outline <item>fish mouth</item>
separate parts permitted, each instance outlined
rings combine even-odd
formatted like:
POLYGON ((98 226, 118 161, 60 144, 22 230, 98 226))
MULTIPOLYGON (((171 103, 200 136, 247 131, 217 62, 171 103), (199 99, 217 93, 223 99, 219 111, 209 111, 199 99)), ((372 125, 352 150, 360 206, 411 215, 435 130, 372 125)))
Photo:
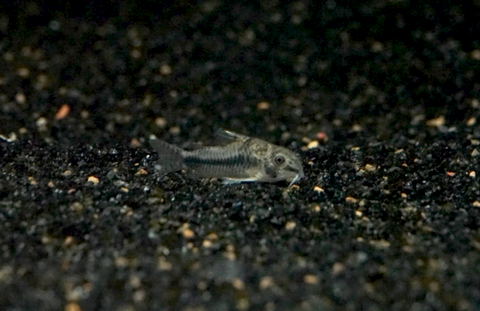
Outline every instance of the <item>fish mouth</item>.
POLYGON ((291 182, 288 187, 292 187, 297 181, 301 180, 304 176, 304 175, 303 171, 300 171, 294 178, 291 182))

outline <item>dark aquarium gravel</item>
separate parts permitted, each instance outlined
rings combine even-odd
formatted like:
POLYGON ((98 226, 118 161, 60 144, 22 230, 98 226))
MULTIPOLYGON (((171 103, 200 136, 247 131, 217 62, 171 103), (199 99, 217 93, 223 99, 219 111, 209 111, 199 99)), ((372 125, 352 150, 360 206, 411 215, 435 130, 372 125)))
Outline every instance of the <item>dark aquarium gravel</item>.
POLYGON ((169 310, 176 311, 242 310, 480 310, 480 2, 394 1, 174 1, 88 1, 5 1, 0 7, 0 309, 7 311, 169 310), (226 185, 215 179, 196 179, 180 172, 161 177, 153 169, 157 156, 147 142, 155 137, 188 150, 217 143, 214 133, 221 127, 292 149, 301 157, 306 177, 290 189, 287 182, 226 185))

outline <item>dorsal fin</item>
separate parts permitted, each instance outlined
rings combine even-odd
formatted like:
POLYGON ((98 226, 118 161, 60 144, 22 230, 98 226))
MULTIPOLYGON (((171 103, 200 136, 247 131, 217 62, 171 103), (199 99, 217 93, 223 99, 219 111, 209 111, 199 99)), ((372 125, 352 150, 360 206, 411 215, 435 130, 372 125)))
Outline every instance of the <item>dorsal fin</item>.
POLYGON ((244 142, 250 138, 250 137, 228 130, 221 128, 218 131, 217 129, 216 135, 221 138, 227 139, 231 141, 240 141, 244 142))

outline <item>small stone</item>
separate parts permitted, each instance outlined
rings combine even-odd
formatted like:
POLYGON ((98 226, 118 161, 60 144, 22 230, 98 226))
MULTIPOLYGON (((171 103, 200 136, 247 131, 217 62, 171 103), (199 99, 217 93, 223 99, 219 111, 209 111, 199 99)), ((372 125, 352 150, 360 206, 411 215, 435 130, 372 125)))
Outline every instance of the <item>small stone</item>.
POLYGON ((309 142, 307 146, 308 149, 311 149, 318 148, 319 144, 319 141, 315 140, 313 140, 309 142))
POLYGON ((173 266, 165 257, 161 256, 158 261, 158 262, 157 266, 159 270, 163 271, 167 271, 171 270, 173 266))
POLYGON ((476 148, 472 150, 471 155, 473 157, 477 157, 480 153, 476 148))
POLYGON ((438 117, 427 121, 427 125, 433 127, 440 127, 444 125, 445 123, 445 118, 444 116, 440 116, 438 117))
POLYGON ((348 203, 357 203, 358 201, 359 200, 353 197, 349 196, 345 198, 345 201, 348 203))
POLYGON ((337 262, 333 264, 332 269, 332 273, 335 275, 337 275, 345 271, 345 265, 343 263, 337 262))
POLYGON ((195 237, 195 233, 192 229, 188 228, 186 228, 182 233, 185 238, 190 239, 195 237))
POLYGON ((471 204, 476 207, 480 207, 480 201, 475 201, 471 204))
POLYGON ((470 54, 471 58, 475 60, 480 60, 480 50, 478 49, 473 50, 470 54))
POLYGON ((131 146, 135 148, 137 148, 141 146, 141 142, 136 138, 132 138, 131 142, 130 143, 131 146))
POLYGON ((36 185, 38 184, 34 177, 33 176, 29 176, 28 179, 31 185, 36 185))
POLYGON ((55 115, 55 120, 59 120, 63 119, 68 116, 71 110, 70 106, 67 104, 63 104, 60 108, 55 115))
POLYGON ((305 283, 313 285, 318 283, 318 281, 319 281, 317 276, 310 274, 308 274, 304 276, 304 281, 305 283))
POLYGON ((473 99, 471 102, 472 109, 473 108, 479 108, 480 106, 480 101, 477 99, 473 99))
POLYGON ((357 217, 362 217, 363 216, 363 212, 359 210, 357 210, 356 209, 355 214, 357 217))
POLYGON ((268 276, 264 276, 260 281, 260 283, 259 285, 260 289, 264 290, 270 288, 274 285, 274 281, 272 277, 268 276))
POLYGON ((237 278, 235 278, 232 283, 233 287, 237 290, 243 290, 245 288, 245 284, 244 283, 241 279, 237 278))
POLYGON ((469 177, 475 178, 476 176, 476 172, 474 171, 470 171, 469 173, 469 177))
POLYGON ((476 118, 474 117, 472 117, 468 119, 466 124, 468 125, 466 126, 472 126, 476 124, 476 118))
POLYGON ((317 137, 320 142, 325 143, 329 140, 329 139, 328 135, 324 132, 319 132, 318 134, 317 132, 317 137))
POLYGON ((72 302, 68 303, 65 307, 65 311, 82 311, 82 310, 78 303, 74 302, 72 302))
POLYGON ((143 168, 139 170, 134 174, 137 175, 148 175, 148 171, 145 169, 143 168))
POLYGON ((263 101, 259 103, 258 102, 257 109, 262 110, 268 110, 270 108, 270 104, 268 102, 264 101, 263 101))
POLYGON ((66 177, 69 176, 70 176, 74 173, 72 171, 67 169, 68 170, 66 170, 61 174, 66 177))
POLYGON ((92 175, 93 176, 89 176, 87 180, 87 182, 90 182, 94 184, 95 185, 97 185, 99 182, 100 181, 98 177, 97 179, 97 177, 92 175))
POLYGON ((167 76, 165 75, 170 75, 173 71, 171 67, 171 66, 167 65, 169 64, 165 64, 160 67, 160 72, 161 74, 167 76))
POLYGON ((15 96, 15 98, 16 102, 20 104, 24 104, 26 102, 26 98, 25 94, 21 93, 17 93, 15 96))
POLYGON ((30 75, 30 70, 28 68, 22 67, 17 69, 17 73, 20 77, 25 78, 29 77, 30 75))
POLYGON ((46 118, 44 117, 39 117, 41 118, 37 119, 36 123, 37 127, 44 127, 46 126, 48 122, 46 118))
POLYGON ((451 177, 455 176, 455 172, 449 171, 447 171, 447 175, 450 177, 451 177))
POLYGON ((376 170, 376 166, 371 164, 367 164, 365 165, 365 169, 367 172, 371 172, 370 173, 375 171, 376 170))
POLYGON ((176 135, 180 134, 181 130, 180 127, 176 126, 170 128, 170 132, 172 135, 176 135))
POLYGON ((313 190, 316 192, 325 192, 325 190, 321 187, 317 185, 315 186, 314 186, 313 190))
POLYGON ((295 229, 296 225, 297 224, 293 221, 289 221, 288 223, 287 221, 285 228, 287 229, 285 230, 291 231, 295 229))

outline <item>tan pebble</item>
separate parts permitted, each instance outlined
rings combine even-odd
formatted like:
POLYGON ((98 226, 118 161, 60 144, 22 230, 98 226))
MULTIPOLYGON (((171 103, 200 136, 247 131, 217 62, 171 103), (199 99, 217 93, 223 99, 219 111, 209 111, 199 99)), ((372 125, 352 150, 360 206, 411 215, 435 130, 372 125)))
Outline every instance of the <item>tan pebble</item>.
POLYGON ((176 135, 180 134, 181 130, 180 127, 176 126, 170 128, 170 132, 172 135, 176 135))
POLYGON ((479 108, 480 106, 480 101, 477 99, 473 99, 471 102, 472 109, 473 108, 479 108))
POLYGON ((17 73, 20 77, 25 78, 29 77, 30 75, 30 70, 28 68, 22 67, 17 69, 17 73))
POLYGON ((76 212, 79 212, 83 210, 83 205, 79 202, 75 202, 69 207, 76 212))
POLYGON ((476 124, 476 118, 474 117, 472 117, 468 119, 466 123, 468 127, 469 126, 472 126, 476 124))
POLYGON ((349 196, 345 198, 345 201, 348 203, 357 203, 358 201, 359 200, 353 197, 349 196))
POLYGON ((382 239, 383 240, 371 240, 370 243, 373 246, 380 249, 384 249, 389 247, 390 246, 390 242, 386 240, 382 239))
POLYGON ((233 287, 238 290, 243 290, 245 288, 245 284, 244 284, 243 280, 239 279, 240 278, 235 278, 232 283, 233 287))
POLYGON ((345 265, 343 263, 337 262, 333 264, 332 269, 332 273, 335 275, 337 275, 345 271, 345 265))
POLYGON ((167 65, 169 64, 165 64, 160 67, 160 72, 161 74, 167 76, 165 75, 169 75, 171 74, 173 70, 172 70, 171 66, 167 65))
POLYGON ((476 207, 480 207, 480 201, 475 201, 471 204, 476 207))
POLYGON ((480 140, 475 139, 471 139, 470 142, 472 145, 480 145, 480 140))
POLYGON ((472 150, 471 155, 473 157, 475 157, 479 155, 480 153, 476 148, 472 150))
POLYGON ((475 60, 480 60, 480 50, 478 49, 473 50, 470 54, 471 58, 475 60))
POLYGON ((143 168, 139 170, 134 174, 137 175, 148 175, 148 171, 143 168))
POLYGON ((212 247, 213 244, 211 240, 204 240, 202 244, 203 247, 208 248, 212 247))
POLYGON ((66 177, 69 176, 70 176, 74 173, 72 171, 67 169, 68 170, 66 170, 61 174, 66 177))
POLYGON ((27 128, 23 127, 22 126, 19 130, 20 135, 21 134, 25 134, 29 132, 28 131, 27 128))
POLYGON ((395 154, 403 153, 404 151, 404 149, 397 149, 395 152, 395 154))
POLYGON ((363 212, 359 210, 357 210, 356 209, 355 214, 357 217, 362 217, 363 216, 363 212))
POLYGON ((447 171, 447 175, 450 177, 451 177, 455 176, 455 172, 449 171, 447 171))
POLYGON ((318 281, 319 281, 317 276, 309 274, 308 274, 304 276, 304 281, 305 283, 313 285, 318 283, 318 281))
POLYGON ((129 191, 130 190, 126 187, 121 187, 120 190, 125 193, 128 193, 129 191))
POLYGON ((56 120, 60 120, 63 119, 68 116, 71 110, 70 106, 67 104, 63 104, 57 112, 54 117, 56 120))
POLYGON ((80 311, 82 310, 78 303, 74 302, 72 302, 68 303, 65 307, 65 311, 80 311))
POLYGON ((99 182, 100 181, 98 177, 97 179, 97 177, 92 175, 93 176, 89 176, 87 180, 87 182, 90 182, 94 184, 95 185, 97 185, 99 182))
POLYGON ((427 121, 427 125, 433 127, 439 127, 444 125, 446 120, 444 116, 440 116, 438 117, 427 121))
POLYGON ((219 236, 215 233, 214 232, 209 234, 208 234, 206 238, 212 241, 215 241, 219 239, 219 236))
POLYGON ((162 118, 163 117, 159 117, 155 119, 155 125, 159 127, 160 128, 164 128, 167 124, 167 123, 166 119, 162 118))
POLYGON ((34 177, 33 176, 29 176, 28 179, 31 185, 36 185, 38 184, 34 177))
POLYGON ((365 166, 365 170, 368 172, 374 172, 376 170, 376 166, 371 164, 366 164, 365 166))
POLYGON ((474 171, 470 171, 469 173, 469 177, 475 178, 476 176, 476 172, 474 171))
POLYGON ((314 186, 313 190, 316 192, 325 192, 325 190, 321 187, 317 185, 315 186, 314 186))
POLYGON ((42 127, 46 126, 48 122, 46 118, 44 117, 39 117, 41 118, 37 119, 36 123, 37 127, 42 127))
POLYGON ((173 266, 165 257, 161 256, 158 261, 158 262, 157 266, 159 270, 166 271, 171 270, 173 266))
POLYGON ((259 103, 258 102, 257 108, 260 110, 266 110, 270 108, 270 104, 268 102, 264 101, 263 101, 259 103))
POLYGON ((133 49, 131 52, 131 56, 136 59, 142 58, 140 57, 142 56, 140 51, 137 49, 133 49))
POLYGON ((314 162, 313 161, 308 161, 307 163, 309 166, 313 166, 314 164, 314 162))
POLYGON ((185 238, 190 239, 195 237, 195 232, 189 228, 185 229, 182 233, 185 238))
POLYGON ((131 142, 130 143, 131 146, 135 148, 137 148, 141 146, 141 142, 136 138, 132 138, 131 142))
POLYGON ((264 276, 260 281, 260 283, 259 285, 260 289, 264 290, 270 288, 274 285, 274 281, 272 277, 268 276, 264 276))
POLYGON ((285 227, 286 229, 286 230, 290 231, 294 229, 295 229, 296 225, 297 224, 293 221, 288 221, 290 222, 287 222, 285 227))
POLYGON ((402 198, 407 198, 407 194, 402 192, 401 195, 402 198))
POLYGON ((320 143, 316 140, 312 140, 312 141, 308 143, 307 148, 310 149, 318 148, 319 144, 320 143))
POLYGON ((383 43, 376 41, 371 45, 371 50, 374 52, 380 52, 384 50, 384 46, 383 43))
POLYGON ((20 104, 24 104, 26 102, 26 98, 25 94, 21 93, 17 93, 15 96, 15 98, 16 102, 20 104))
POLYGON ((115 259, 115 262, 116 266, 121 267, 126 267, 128 265, 129 261, 126 257, 120 256, 115 259))
POLYGON ((74 238, 71 236, 67 236, 64 241, 64 245, 68 246, 72 244, 74 242, 74 238))
POLYGON ((355 151, 359 151, 361 148, 358 146, 354 146, 350 148, 352 149, 350 150, 355 151))
POLYGON ((55 185, 53 181, 49 181, 47 185, 48 187, 53 188, 55 185))
POLYGON ((353 125, 351 130, 354 132, 361 132, 363 129, 359 124, 355 124, 353 125))
POLYGON ((320 212, 321 210, 321 209, 320 205, 315 205, 313 208, 314 211, 316 212, 320 212))

